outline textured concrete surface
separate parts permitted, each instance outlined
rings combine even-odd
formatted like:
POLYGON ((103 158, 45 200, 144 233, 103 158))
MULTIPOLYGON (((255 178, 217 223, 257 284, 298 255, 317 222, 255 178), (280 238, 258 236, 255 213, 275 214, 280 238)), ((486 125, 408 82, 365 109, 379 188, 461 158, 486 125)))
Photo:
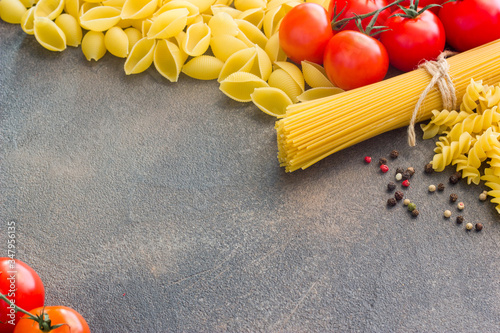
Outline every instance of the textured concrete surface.
POLYGON ((6 224, 13 219, 17 224, 17 257, 35 268, 46 285, 46 304, 72 306, 86 318, 93 332, 496 332, 500 331, 500 222, 493 204, 477 200, 483 186, 448 185, 449 170, 431 175, 423 174, 423 165, 431 159, 434 140, 419 141, 415 148, 406 147, 405 128, 387 133, 335 154, 304 171, 287 174, 277 165, 274 120, 251 105, 231 101, 218 90, 218 83, 198 81, 182 75, 179 83, 169 83, 152 68, 142 75, 126 76, 123 71, 123 60, 107 55, 97 63, 85 61, 80 49, 71 48, 59 54, 45 50, 16 26, 0 22, 1 202, 0 253, 6 253, 6 224), (421 216, 412 219, 402 204, 389 209, 385 201, 392 195, 385 190, 396 166, 413 166, 418 170, 404 194, 418 205, 421 216), (460 213, 447 200, 452 191, 467 205, 462 213, 468 221, 485 223, 483 232, 468 232, 461 226, 442 217, 444 209, 452 209, 454 217, 460 213), (394 149, 400 150, 400 158, 390 162, 391 172, 379 173, 376 161, 394 149), (446 183, 445 192, 428 194, 428 184, 446 183), (376 162, 366 166, 363 162, 364 155, 371 155, 376 162))

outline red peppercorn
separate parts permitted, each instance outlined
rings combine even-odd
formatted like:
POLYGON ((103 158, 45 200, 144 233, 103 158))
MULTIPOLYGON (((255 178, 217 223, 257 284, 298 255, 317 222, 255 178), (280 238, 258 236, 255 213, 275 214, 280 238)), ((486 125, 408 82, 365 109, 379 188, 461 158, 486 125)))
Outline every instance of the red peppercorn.
POLYGON ((365 156, 364 159, 365 162, 367 163, 371 163, 372 158, 369 156, 365 156))
POLYGON ((386 164, 382 164, 381 166, 380 164, 380 170, 384 173, 388 172, 389 168, 386 164))
POLYGON ((409 187, 410 183, 407 179, 402 182, 402 186, 407 187, 409 187))

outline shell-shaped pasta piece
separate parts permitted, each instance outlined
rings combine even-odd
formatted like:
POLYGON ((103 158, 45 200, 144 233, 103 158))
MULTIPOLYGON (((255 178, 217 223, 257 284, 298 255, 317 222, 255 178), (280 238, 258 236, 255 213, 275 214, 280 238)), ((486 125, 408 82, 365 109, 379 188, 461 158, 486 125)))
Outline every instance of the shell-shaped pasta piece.
POLYGON ((122 8, 121 15, 122 19, 141 19, 146 18, 153 14, 156 10, 158 5, 158 0, 126 0, 122 8))
POLYGON ((336 94, 344 92, 344 90, 340 88, 336 87, 314 87, 316 88, 312 88, 305 91, 297 97, 298 101, 302 102, 309 101, 322 98, 325 97, 331 96, 336 94))
POLYGON ((251 9, 259 8, 263 9, 266 8, 267 2, 266 0, 234 0, 234 7, 237 9, 241 11, 245 11, 251 9))
POLYGON ((129 44, 128 37, 124 30, 120 28, 115 26, 108 30, 105 34, 105 45, 107 50, 113 55, 117 57, 123 58, 127 57, 129 50, 129 44))
POLYGON ((144 19, 143 21, 142 19, 141 29, 140 29, 142 32, 142 37, 147 37, 148 34, 150 30, 153 23, 154 22, 149 19, 144 19))
POLYGON ((219 5, 215 5, 211 6, 212 15, 215 15, 221 12, 224 12, 230 15, 234 18, 237 18, 241 13, 242 12, 232 7, 227 6, 218 4, 219 5))
POLYGON ((171 82, 177 82, 180 73, 185 60, 178 46, 172 42, 166 39, 162 39, 157 41, 155 48, 154 55, 154 63, 155 67, 160 74, 171 82))
POLYGON ((28 11, 21 1, 17 0, 0 0, 0 18, 4 21, 13 24, 20 24, 22 20, 23 15, 28 11))
POLYGON ((33 35, 34 33, 34 13, 35 7, 32 7, 24 13, 21 19, 20 25, 22 29, 26 34, 33 35))
POLYGON ((215 0, 185 0, 193 4, 199 8, 199 12, 202 13, 203 13, 210 9, 210 8, 215 2, 215 0))
POLYGON ((69 14, 76 18, 80 17, 79 16, 80 7, 80 0, 65 0, 64 11, 69 14))
POLYGON ((51 51, 63 51, 66 47, 66 38, 64 32, 57 26, 55 22, 46 17, 39 17, 34 19, 34 34, 37 41, 45 48, 51 51))
POLYGON ((239 33, 238 27, 236 23, 233 18, 228 13, 224 12, 220 12, 213 16, 211 18, 208 24, 210 28, 212 36, 227 35, 235 36, 239 33))
POLYGON ((203 54, 208 50, 210 43, 211 30, 207 24, 200 22, 189 26, 186 32, 186 36, 182 42, 182 48, 188 55, 193 56, 199 56, 203 54))
POLYGON ((128 42, 128 52, 130 52, 130 51, 137 42, 143 37, 141 31, 133 27, 128 27, 130 28, 126 28, 124 31, 127 36, 128 42))
POLYGON ((147 38, 155 38, 160 39, 173 37, 183 30, 186 26, 187 22, 187 17, 189 13, 188 9, 184 8, 176 8, 164 12, 155 18, 147 34, 147 38))
POLYGON ((284 91, 290 98, 294 103, 298 102, 298 97, 303 91, 293 78, 285 70, 278 68, 272 72, 268 80, 269 86, 278 88, 284 91))
POLYGON ((122 8, 125 2, 125 0, 106 0, 104 1, 98 1, 100 2, 105 6, 109 6, 117 8, 122 8))
POLYGON ((212 37, 210 43, 211 49, 213 53, 216 57, 224 62, 233 54, 239 51, 248 47, 244 42, 237 38, 233 36, 229 35, 219 35, 212 37))
POLYGON ((270 37, 267 42, 264 50, 265 50, 272 62, 280 61, 284 61, 283 62, 287 60, 287 56, 285 52, 283 50, 280 45, 279 39, 279 35, 280 34, 276 33, 270 37))
POLYGON ((265 34, 268 38, 272 35, 276 33, 276 32, 279 28, 279 25, 286 13, 285 7, 282 5, 272 8, 266 12, 264 19, 263 25, 263 29, 265 34))
POLYGON ((216 0, 214 4, 214 5, 218 5, 231 6, 233 4, 233 0, 216 0))
POLYGON ((35 18, 41 17, 45 17, 53 21, 57 16, 61 14, 64 8, 64 0, 39 0, 35 8, 35 18))
POLYGON ((94 60, 97 61, 101 58, 106 54, 106 49, 104 41, 104 33, 95 31, 88 31, 83 37, 81 45, 82 51, 84 55, 88 61, 94 60))
POLYGON ((232 55, 226 60, 222 69, 221 70, 218 80, 220 82, 226 78, 233 73, 238 72, 250 72, 254 64, 255 58, 257 57, 257 53, 255 48, 246 48, 237 52, 232 55))
POLYGON ((292 63, 288 62, 275 62, 276 67, 282 69, 289 74, 291 78, 295 81, 303 92, 305 88, 305 84, 303 75, 299 67, 292 63))
POLYGON ((273 87, 264 87, 260 88, 256 88, 250 96, 255 105, 262 111, 272 116, 276 117, 280 117, 284 116, 286 112, 286 108, 293 103, 287 94, 283 91, 277 88, 273 87))
POLYGON ((213 56, 206 55, 202 55, 193 58, 190 60, 183 66, 182 71, 185 74, 196 79, 203 80, 212 80, 217 79, 224 64, 222 61, 213 56))
POLYGON ((66 44, 73 47, 78 47, 81 43, 83 34, 82 29, 76 18, 66 13, 62 13, 64 14, 59 15, 55 20, 56 25, 64 32, 66 39, 66 44))
POLYGON ((87 11, 80 16, 80 24, 83 28, 87 30, 98 31, 105 31, 116 25, 121 19, 120 16, 120 10, 114 7, 106 6, 97 6, 87 11))
POLYGON ((269 57, 265 51, 257 45, 255 45, 256 54, 257 56, 255 59, 254 64, 250 70, 250 72, 258 76, 264 80, 267 81, 272 71, 272 63, 269 57))
POLYGON ((327 76, 325 69, 321 65, 308 61, 302 61, 301 64, 303 74, 305 82, 312 88, 319 87, 332 87, 334 86, 327 76))
POLYGON ((219 89, 226 95, 234 100, 241 102, 248 102, 252 101, 251 96, 255 89, 263 87, 268 87, 268 84, 263 80, 253 74, 245 72, 235 72, 230 75, 221 82, 219 89))
POLYGON ((38 0, 20 0, 21 2, 25 7, 25 8, 29 9, 33 7, 36 4, 38 0))
POLYGON ((172 9, 176 9, 183 8, 187 9, 189 13, 187 16, 187 25, 193 24, 197 20, 200 13, 199 8, 192 3, 184 0, 174 0, 167 2, 158 9, 153 15, 154 18, 165 12, 172 9))
POLYGON ((236 36, 245 42, 248 46, 252 46, 255 44, 259 45, 260 47, 264 49, 268 39, 261 30, 248 21, 239 19, 234 19, 237 24, 240 33, 236 36))
POLYGON ((263 8, 253 8, 255 9, 250 9, 246 10, 236 17, 239 19, 245 20, 251 23, 258 28, 261 29, 262 27, 265 15, 265 12, 263 8))
POLYGON ((153 62, 154 59, 155 39, 143 38, 137 42, 131 50, 125 62, 124 68, 127 75, 140 73, 148 69, 153 62))
POLYGON ((83 3, 79 9, 79 15, 81 16, 89 10, 91 9, 99 6, 99 4, 97 3, 83 2, 83 3))
POLYGON ((280 6, 290 1, 291 0, 272 0, 267 3, 267 5, 266 10, 268 11, 280 6))

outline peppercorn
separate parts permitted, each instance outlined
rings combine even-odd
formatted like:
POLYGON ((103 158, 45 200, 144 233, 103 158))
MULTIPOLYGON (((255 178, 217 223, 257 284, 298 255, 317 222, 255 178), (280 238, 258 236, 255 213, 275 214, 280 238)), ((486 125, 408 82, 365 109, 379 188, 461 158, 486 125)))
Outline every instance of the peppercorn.
POLYGON ((407 178, 406 181, 405 179, 402 183, 402 186, 407 187, 409 187, 410 183, 407 178))
POLYGON ((465 207, 463 202, 459 202, 457 205, 457 207, 459 210, 463 210, 464 208, 465 207))
POLYGON ((411 213, 413 217, 417 217, 419 215, 419 211, 416 209, 415 209, 411 211, 411 213))
POLYGON ((405 170, 401 167, 397 167, 396 169, 396 173, 401 173, 401 175, 404 171, 405 170))
POLYGON ((385 158, 383 157, 379 159, 379 164, 382 165, 389 163, 387 162, 389 161, 385 158))
POLYGON ((432 166, 432 163, 429 163, 425 165, 425 170, 424 168, 425 173, 426 173, 430 174, 434 172, 434 170, 432 166))
POLYGON ((411 178, 413 175, 414 175, 415 171, 413 167, 408 167, 406 171, 408 171, 408 172, 411 178))
POLYGON ((459 182, 461 178, 461 174, 460 172, 456 172, 450 176, 449 181, 450 183, 455 184, 459 182))
POLYGON ((445 189, 445 185, 443 183, 439 183, 437 187, 438 191, 443 191, 445 189))
POLYGON ((365 155, 364 160, 366 163, 371 163, 372 159, 370 156, 366 156, 365 155))
POLYGON ((382 164, 381 166, 380 164, 380 170, 384 173, 388 172, 389 168, 386 164, 382 164))
POLYGON ((407 209, 411 212, 415 210, 416 208, 416 204, 410 202, 407 207, 407 209))
POLYGON ((395 176, 395 179, 398 181, 402 180, 402 174, 401 173, 397 173, 395 176))
POLYGON ((395 206, 397 203, 396 199, 392 197, 387 200, 387 205, 390 206, 395 206))
POLYGON ((409 200, 411 199, 406 198, 403 202, 405 206, 409 205, 411 201, 409 200))
POLYGON ((406 180, 410 179, 411 175, 411 173, 407 170, 405 170, 402 174, 402 179, 406 180))
POLYGON ((483 228, 483 224, 481 223, 476 223, 475 227, 476 231, 481 231, 483 228))
POLYGON ((431 184, 430 186, 429 184, 428 191, 431 192, 435 192, 436 188, 436 186, 431 184))
POLYGON ((450 201, 452 202, 456 202, 456 201, 458 198, 457 194, 453 193, 451 194, 450 195, 450 201))
POLYGON ((400 191, 396 191, 395 194, 395 196, 394 196, 396 200, 401 201, 399 200, 403 199, 404 195, 404 193, 400 191))
POLYGON ((483 191, 479 196, 479 200, 484 201, 487 199, 487 191, 483 191))
POLYGON ((458 224, 462 224, 464 221, 464 217, 460 215, 458 217, 457 215, 456 222, 458 224))
POLYGON ((473 224, 469 222, 470 223, 466 223, 466 229, 468 230, 472 230, 473 226, 473 224))
POLYGON ((451 215, 452 214, 450 210, 445 210, 444 213, 444 217, 449 218, 451 215))
POLYGON ((399 156, 399 152, 396 150, 392 150, 390 154, 390 157, 393 159, 397 158, 399 156))
POLYGON ((393 182, 389 182, 387 185, 387 189, 390 191, 391 191, 395 190, 396 186, 397 185, 393 182))

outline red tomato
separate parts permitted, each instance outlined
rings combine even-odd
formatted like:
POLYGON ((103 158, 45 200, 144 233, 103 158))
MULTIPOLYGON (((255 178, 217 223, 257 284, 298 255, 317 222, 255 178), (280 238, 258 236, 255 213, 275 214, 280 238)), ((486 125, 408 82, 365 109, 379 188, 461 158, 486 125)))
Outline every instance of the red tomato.
POLYGON ((389 64, 388 54, 384 46, 376 39, 357 31, 346 30, 338 33, 331 38, 325 50, 324 59, 324 68, 329 79, 337 86, 345 90, 352 89, 373 83, 383 80, 388 70, 389 64))
MULTIPOLYGON (((340 19, 352 17, 356 14, 360 15, 369 13, 375 11, 388 5, 391 2, 387 0, 331 0, 328 11, 328 15, 329 21, 332 21, 334 12, 335 4, 337 15, 343 8, 343 11, 336 21, 339 21, 340 19)), ((379 26, 382 25, 391 13, 390 7, 380 13, 378 17, 375 25, 379 26)), ((350 20, 342 30, 354 30, 359 31, 355 23, 355 20, 350 20)), ((365 29, 372 17, 369 17, 362 20, 362 25, 365 29)))
MULTIPOLYGON (((390 29, 381 33, 380 40, 387 50, 389 57, 390 63, 396 68, 403 71, 410 71, 416 68, 422 62, 426 60, 435 60, 444 49, 446 41, 445 31, 440 21, 436 15, 430 11, 426 10, 415 18, 392 16, 384 24, 390 29)), ((401 9, 393 13, 402 14, 404 13, 401 9)))
MULTIPOLYGON (((14 261, 9 258, 3 257, 0 260, 0 293, 6 296, 9 300, 14 301, 17 306, 27 311, 44 305, 45 291, 41 279, 33 269, 23 262, 19 260, 14 261)), ((15 313, 14 309, 11 309, 9 304, 2 300, 0 300, 0 333, 13 332, 15 323, 24 315, 19 312, 15 313)))
MULTIPOLYGON (((420 0, 418 4, 418 6, 423 8, 424 7, 431 4, 435 4, 442 5, 445 1, 449 1, 447 0, 420 0)), ((398 4, 404 7, 408 7, 410 5, 411 1, 412 0, 405 0, 398 4)), ((441 7, 436 7, 429 8, 434 14, 438 15, 439 11, 441 7)), ((396 4, 396 6, 393 6, 393 11, 397 10, 399 8, 396 4)))
POLYGON ((500 0, 460 0, 444 4, 439 13, 439 17, 443 24, 449 45, 457 51, 465 51, 500 38, 500 0))
MULTIPOLYGON (((59 306, 49 306, 33 309, 29 312, 36 316, 42 315, 42 312, 48 314, 52 326, 60 324, 65 324, 58 328, 50 331, 54 333, 90 333, 90 329, 84 318, 77 312, 69 307, 59 306)), ((15 328, 14 333, 40 333, 41 331, 38 323, 32 320, 27 318, 29 316, 24 315, 15 328)))
POLYGON ((314 3, 301 3, 289 11, 281 21, 279 31, 279 37, 280 45, 289 58, 299 65, 304 59, 321 65, 323 61, 323 53, 327 43, 334 34, 326 11, 321 5, 314 3))

